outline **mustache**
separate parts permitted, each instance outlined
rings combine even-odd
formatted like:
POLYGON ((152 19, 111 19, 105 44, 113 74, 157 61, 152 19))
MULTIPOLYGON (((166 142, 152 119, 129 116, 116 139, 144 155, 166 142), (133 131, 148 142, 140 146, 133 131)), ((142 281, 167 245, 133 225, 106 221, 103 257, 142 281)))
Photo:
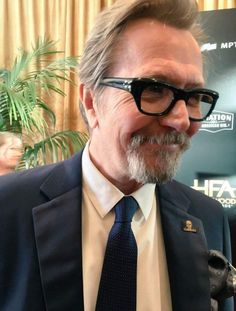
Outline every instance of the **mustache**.
POLYGON ((167 134, 149 136, 141 135, 137 134, 132 137, 131 142, 131 146, 134 147, 134 148, 146 143, 152 144, 165 145, 174 144, 181 145, 183 149, 188 149, 190 145, 190 140, 189 136, 185 133, 173 132, 169 133, 165 133, 167 134))

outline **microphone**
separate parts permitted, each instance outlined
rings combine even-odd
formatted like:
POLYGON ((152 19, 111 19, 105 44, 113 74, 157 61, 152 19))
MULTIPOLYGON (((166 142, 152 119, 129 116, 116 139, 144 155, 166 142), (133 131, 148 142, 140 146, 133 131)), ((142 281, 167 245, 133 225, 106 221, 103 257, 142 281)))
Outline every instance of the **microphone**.
POLYGON ((218 311, 218 302, 219 302, 225 299, 233 296, 236 292, 236 270, 224 255, 220 251, 214 250, 210 250, 208 254, 208 260, 210 280, 211 292, 211 303, 212 311, 218 311))

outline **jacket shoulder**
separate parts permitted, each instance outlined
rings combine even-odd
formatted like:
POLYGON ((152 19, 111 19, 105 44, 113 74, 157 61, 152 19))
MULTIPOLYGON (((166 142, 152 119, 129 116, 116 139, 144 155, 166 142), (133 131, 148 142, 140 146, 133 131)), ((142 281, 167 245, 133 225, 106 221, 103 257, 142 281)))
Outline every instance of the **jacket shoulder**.
POLYGON ((47 165, 6 175, 0 177, 0 206, 6 209, 16 205, 26 208, 29 206, 38 205, 53 198, 54 193, 56 196, 68 191, 74 187, 79 183, 80 175, 80 154, 77 154, 72 157, 64 161, 59 162, 55 164, 47 165), (41 191, 47 189, 50 189, 51 197, 45 195, 47 191, 41 191))

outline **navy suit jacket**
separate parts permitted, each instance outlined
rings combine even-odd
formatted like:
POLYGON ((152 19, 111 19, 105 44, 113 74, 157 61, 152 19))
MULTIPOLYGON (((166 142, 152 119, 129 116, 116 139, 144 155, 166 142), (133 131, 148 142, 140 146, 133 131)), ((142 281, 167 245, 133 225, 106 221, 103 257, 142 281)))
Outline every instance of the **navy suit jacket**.
MULTIPOLYGON (((1 177, 0 182, 0 311, 83 311, 82 234, 81 214, 82 182, 81 153, 63 162, 1 177)), ((173 311, 210 311, 210 288, 208 272, 208 249, 216 249, 222 251, 226 256, 230 256, 230 251, 228 227, 224 219, 222 208, 217 202, 192 189, 175 181, 165 185, 157 187, 157 197, 160 207, 170 283, 173 311), (186 220, 190 220, 197 232, 187 232, 183 230, 186 220)), ((221 305, 220 311, 232 311, 231 303, 225 303, 221 305)))

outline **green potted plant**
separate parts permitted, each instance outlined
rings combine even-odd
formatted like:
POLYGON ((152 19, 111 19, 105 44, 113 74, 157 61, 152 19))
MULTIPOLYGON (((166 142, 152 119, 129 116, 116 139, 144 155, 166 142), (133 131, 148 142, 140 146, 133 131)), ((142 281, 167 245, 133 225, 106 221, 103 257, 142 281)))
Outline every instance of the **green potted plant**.
POLYGON ((49 105, 48 100, 52 94, 66 95, 62 89, 62 83, 73 83, 70 77, 72 74, 76 73, 77 59, 73 57, 58 58, 59 54, 63 52, 55 50, 55 42, 47 38, 39 38, 30 52, 22 50, 16 58, 11 69, 0 69, 0 132, 6 131, 17 133, 21 136, 23 142, 24 150, 23 156, 20 163, 19 168, 29 168, 67 158, 73 153, 83 147, 88 138, 87 134, 81 132, 68 130, 59 132, 55 130, 56 119, 56 115, 49 105))

